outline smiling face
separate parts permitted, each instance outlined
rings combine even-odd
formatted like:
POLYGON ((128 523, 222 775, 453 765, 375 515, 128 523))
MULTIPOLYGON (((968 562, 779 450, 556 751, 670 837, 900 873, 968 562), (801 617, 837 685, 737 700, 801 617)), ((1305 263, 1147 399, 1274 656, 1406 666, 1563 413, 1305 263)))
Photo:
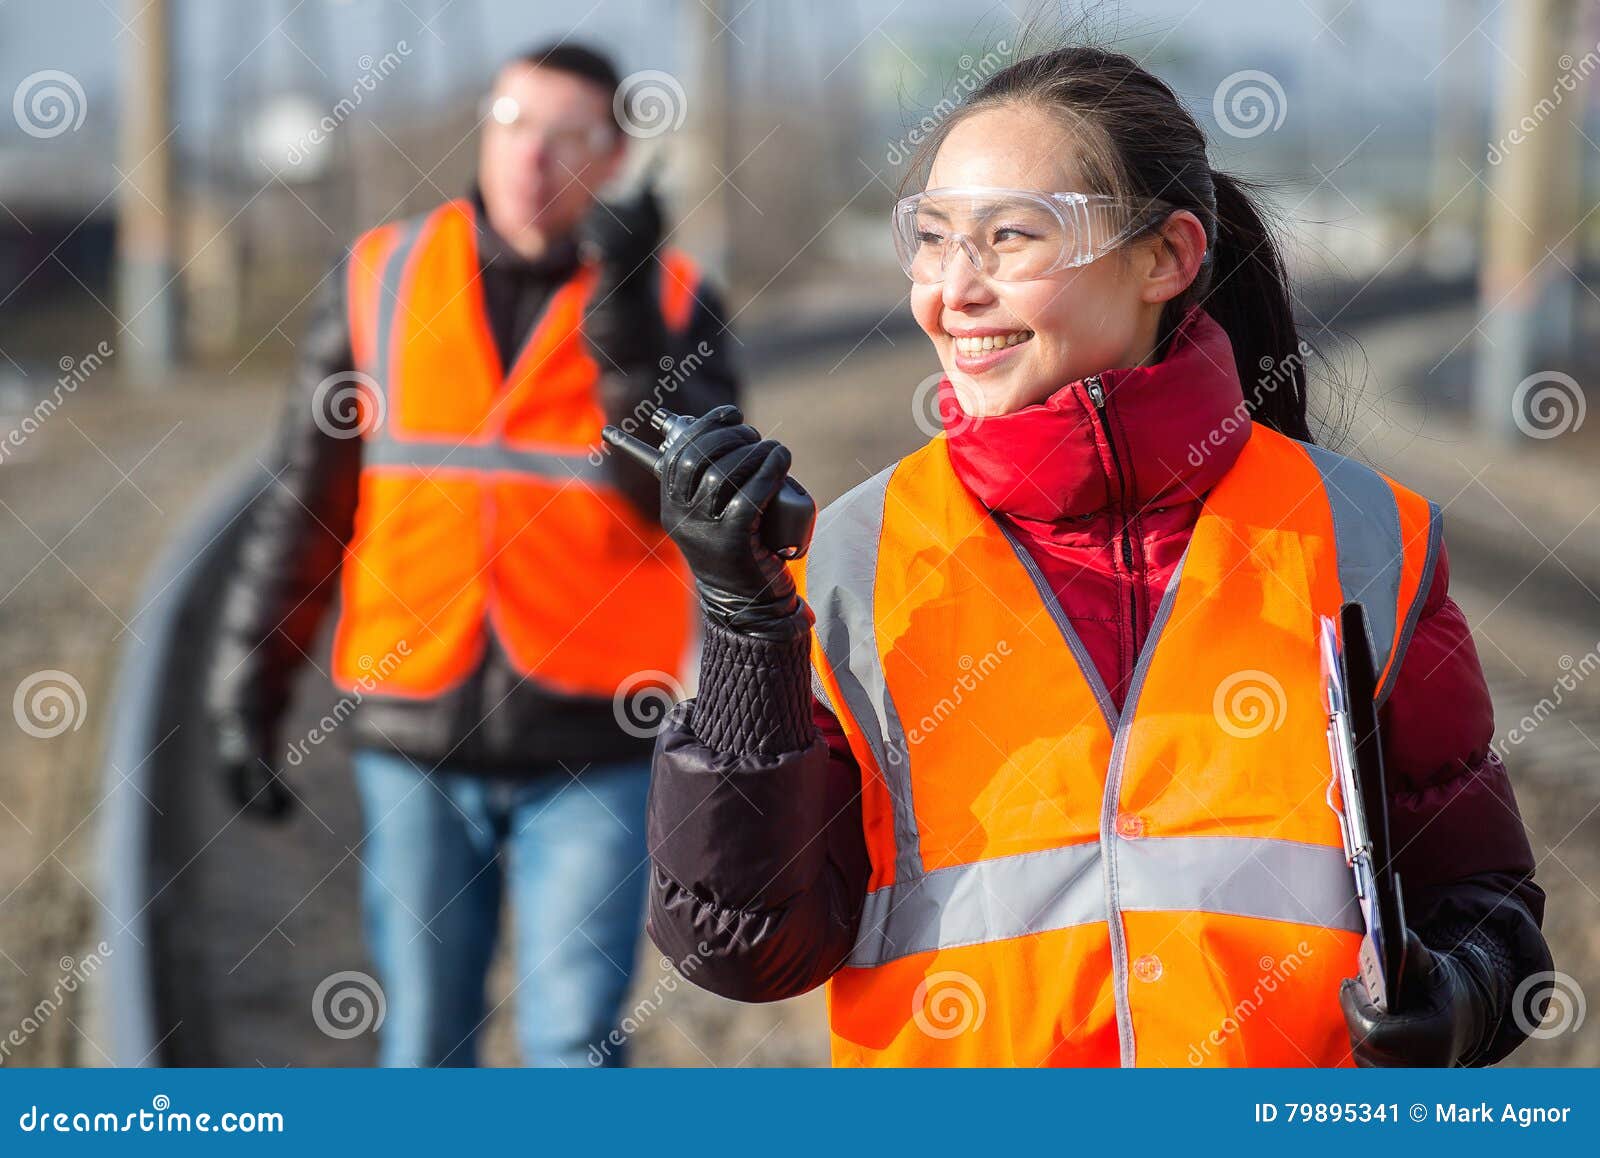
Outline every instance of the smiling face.
MULTIPOLYGON (((996 281, 984 275, 959 251, 951 255, 940 284, 913 284, 911 299, 915 319, 932 341, 963 410, 974 416, 1002 415, 1040 401, 1067 384, 1100 371, 1139 364, 1152 357, 1164 298, 1151 301, 1151 276, 1160 261, 1158 240, 1146 235, 1086 265, 1019 282, 996 281)), ((983 108, 957 123, 937 150, 927 187, 976 186, 1091 193, 1076 160, 1078 142, 1060 118, 1035 105, 983 108)))

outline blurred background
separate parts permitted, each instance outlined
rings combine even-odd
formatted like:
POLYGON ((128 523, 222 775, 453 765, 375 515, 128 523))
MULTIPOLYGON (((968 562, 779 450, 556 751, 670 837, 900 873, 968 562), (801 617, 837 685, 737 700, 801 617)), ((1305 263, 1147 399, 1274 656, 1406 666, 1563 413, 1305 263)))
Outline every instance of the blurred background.
MULTIPOLYGON (((915 142, 964 95, 1017 56, 1023 2, 607 0, 556 6, 504 0, 9 0, 0 14, 0 313, 0 694, 0 915, 0 1064, 370 1064, 372 1033, 331 1032, 312 1007, 336 973, 370 970, 356 920, 360 830, 338 736, 297 771, 316 815, 270 831, 236 816, 207 769, 193 701, 214 591, 279 410, 309 299, 335 257, 360 231, 463 194, 473 172, 481 98, 497 65, 522 47, 560 36, 613 53, 637 102, 637 159, 658 154, 676 242, 697 256, 727 290, 732 345, 747 376, 751 420, 795 449, 795 474, 825 502, 927 439, 936 357, 913 326, 885 221, 915 142)), ((1583 1015, 1600 973, 1600 678, 1600 419, 1585 421, 1599 325, 1600 5, 1569 0, 1299 0, 1132 0, 1061 8, 1060 22, 1130 53, 1171 83, 1211 134, 1214 164, 1265 182, 1289 238, 1305 333, 1330 359, 1317 384, 1322 440, 1372 463, 1445 506, 1454 595, 1468 614, 1496 697, 1498 736, 1539 864, 1562 1003, 1511 1064, 1600 1064, 1600 1032, 1583 1015)), ((645 947, 629 1031, 638 1064, 825 1064, 821 996, 769 1007, 738 1006, 694 990, 645 947)), ((488 1060, 515 1064, 507 1015, 517 976, 505 960, 495 967, 488 1060)), ((310 724, 333 698, 320 655, 295 708, 310 724)))

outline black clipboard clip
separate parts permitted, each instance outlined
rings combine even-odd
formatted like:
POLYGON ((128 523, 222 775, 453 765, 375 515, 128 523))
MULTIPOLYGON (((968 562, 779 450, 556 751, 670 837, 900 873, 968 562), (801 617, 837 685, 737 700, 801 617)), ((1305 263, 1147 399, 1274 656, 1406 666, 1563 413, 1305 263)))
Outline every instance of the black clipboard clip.
POLYGON ((1405 962, 1406 929, 1398 874, 1393 869, 1389 836, 1387 797, 1376 709, 1376 669, 1363 606, 1355 601, 1343 604, 1337 624, 1330 616, 1318 617, 1329 749, 1334 771, 1326 793, 1327 804, 1338 815, 1346 860, 1354 873, 1356 892, 1366 931, 1359 952, 1360 975, 1372 1004, 1382 1012, 1395 1013, 1405 962))

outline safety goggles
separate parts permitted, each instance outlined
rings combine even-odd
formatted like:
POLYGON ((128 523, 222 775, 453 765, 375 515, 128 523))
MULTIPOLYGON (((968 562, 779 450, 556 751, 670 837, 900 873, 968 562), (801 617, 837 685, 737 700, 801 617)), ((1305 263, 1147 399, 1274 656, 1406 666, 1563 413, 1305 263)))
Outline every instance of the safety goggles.
POLYGON ((949 260, 958 248, 987 278, 1010 282, 1034 280, 1061 270, 1090 264, 1165 216, 1171 209, 1158 203, 1131 215, 1126 204, 1111 196, 1073 192, 1050 192, 974 186, 932 188, 899 200, 892 214, 892 228, 897 255, 906 274, 917 284, 942 283, 949 260))
POLYGON ((531 116, 515 98, 503 95, 497 98, 486 96, 480 101, 479 118, 515 133, 539 133, 553 153, 564 160, 576 162, 586 160, 603 152, 614 144, 618 131, 615 125, 595 122, 562 124, 542 122, 531 116))

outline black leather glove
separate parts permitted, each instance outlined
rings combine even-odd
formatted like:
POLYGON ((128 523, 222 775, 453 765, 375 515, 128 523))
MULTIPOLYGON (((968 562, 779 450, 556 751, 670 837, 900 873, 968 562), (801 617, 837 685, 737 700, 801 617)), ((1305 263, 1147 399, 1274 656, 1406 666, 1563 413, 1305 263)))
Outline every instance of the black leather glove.
POLYGON ((663 211, 653 187, 647 183, 634 195, 622 201, 596 202, 578 229, 578 248, 583 259, 598 263, 601 274, 585 309, 583 332, 594 357, 604 371, 652 381, 658 372, 657 362, 665 351, 666 337, 656 291, 659 274, 654 256, 663 235, 663 211))
POLYGON ((724 628, 750 637, 789 641, 807 633, 813 620, 782 560, 760 540, 761 512, 781 488, 791 463, 790 450, 745 424, 738 408, 723 404, 697 420, 671 446, 661 461, 661 524, 688 560, 706 617, 724 628))
POLYGON ((276 768, 276 747, 269 729, 256 724, 240 713, 227 712, 218 716, 215 722, 218 761, 228 790, 239 807, 262 819, 279 822, 288 816, 295 799, 276 768))
POLYGON ((1405 966, 1396 1013, 1383 1014, 1370 1003, 1363 983, 1350 977, 1341 983, 1340 1000, 1351 1038, 1354 1060, 1361 1067, 1450 1067, 1469 1063, 1481 1050, 1492 1020, 1491 965, 1477 946, 1464 942, 1451 952, 1431 950, 1408 928, 1405 966))

